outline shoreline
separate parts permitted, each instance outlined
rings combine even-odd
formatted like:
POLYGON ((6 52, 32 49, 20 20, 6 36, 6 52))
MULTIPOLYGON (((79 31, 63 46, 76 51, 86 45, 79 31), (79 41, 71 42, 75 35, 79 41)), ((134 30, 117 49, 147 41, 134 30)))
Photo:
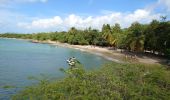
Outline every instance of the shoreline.
POLYGON ((86 52, 91 53, 104 58, 108 60, 113 61, 119 63, 125 63, 127 62, 136 63, 153 64, 161 64, 161 63, 166 61, 167 60, 159 57, 154 56, 150 56, 142 55, 141 57, 139 56, 133 56, 133 57, 129 55, 127 55, 123 53, 121 53, 121 50, 117 49, 119 50, 113 50, 113 48, 107 47, 102 47, 90 45, 72 45, 67 43, 63 43, 55 41, 48 40, 42 41, 31 39, 27 39, 11 38, 4 38, 7 39, 13 39, 24 40, 34 43, 40 43, 53 45, 55 46, 59 46, 63 47, 68 48, 79 50, 83 52, 86 52))
POLYGON ((103 48, 96 46, 95 47, 90 45, 73 45, 66 43, 64 43, 53 41, 48 40, 44 41, 32 40, 30 41, 29 39, 30 42, 37 43, 50 44, 51 45, 64 47, 74 49, 79 50, 83 52, 91 53, 98 56, 105 58, 105 59, 119 63, 125 63, 120 59, 118 59, 114 57, 112 55, 108 55, 105 53, 110 53, 109 50, 108 51, 105 47, 103 48))
POLYGON ((108 60, 113 61, 119 63, 126 63, 127 61, 125 61, 127 57, 128 63, 130 60, 130 62, 137 63, 152 64, 160 64, 160 62, 163 62, 167 59, 163 59, 158 57, 151 56, 151 57, 145 55, 141 56, 143 57, 135 56, 135 58, 129 56, 131 55, 127 55, 123 53, 121 53, 121 50, 117 49, 119 50, 113 50, 113 48, 107 47, 102 47, 90 45, 72 45, 67 43, 63 43, 49 40, 43 41, 33 40, 29 40, 30 42, 37 43, 51 44, 52 45, 59 46, 63 47, 70 48, 82 51, 82 52, 86 52, 94 54, 98 56, 100 56, 108 60))
POLYGON ((118 59, 110 55, 107 55, 105 54, 109 52, 110 53, 105 47, 103 48, 96 46, 96 47, 88 45, 72 45, 67 43, 63 43, 49 40, 42 41, 31 39, 27 39, 13 38, 3 38, 6 39, 15 39, 28 41, 34 43, 51 44, 49 45, 51 45, 63 47, 68 48, 79 50, 83 52, 85 52, 93 54, 104 58, 105 59, 110 60, 108 61, 113 61, 119 63, 125 63, 120 59, 118 59))

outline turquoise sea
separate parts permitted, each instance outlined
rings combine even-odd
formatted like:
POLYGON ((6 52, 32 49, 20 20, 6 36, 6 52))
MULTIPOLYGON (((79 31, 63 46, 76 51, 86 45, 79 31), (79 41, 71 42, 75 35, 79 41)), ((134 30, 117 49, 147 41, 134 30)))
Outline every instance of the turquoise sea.
POLYGON ((59 71, 60 68, 64 68, 67 69, 68 67, 66 60, 70 57, 76 57, 84 66, 87 70, 91 70, 96 68, 105 63, 109 62, 109 61, 101 57, 94 55, 90 53, 84 52, 77 50, 63 47, 50 45, 48 44, 32 43, 28 41, 24 40, 12 39, 8 39, 0 38, 0 100, 7 100, 11 97, 10 96, 16 93, 20 90, 27 86, 29 86, 38 82, 34 80, 30 80, 27 78, 32 76, 36 77, 40 77, 42 74, 48 77, 48 79, 60 78, 65 77, 63 73, 59 71), (5 88, 3 87, 8 86, 13 87, 11 88, 5 88))

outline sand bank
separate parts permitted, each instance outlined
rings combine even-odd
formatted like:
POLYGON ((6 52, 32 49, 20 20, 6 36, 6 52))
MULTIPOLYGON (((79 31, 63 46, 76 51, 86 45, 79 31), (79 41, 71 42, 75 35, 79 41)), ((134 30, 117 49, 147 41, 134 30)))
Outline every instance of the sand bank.
MULTIPOLYGON (((62 43, 54 41, 46 40, 48 41, 42 41, 32 40, 32 42, 37 43, 45 43, 53 45, 65 47, 70 48, 76 49, 81 51, 86 52, 92 53, 99 56, 104 57, 105 59, 120 63, 124 63, 127 57, 127 55, 126 55, 119 50, 113 50, 113 48, 107 47, 103 47, 88 45, 71 45, 67 43, 62 43)), ((157 64, 161 62, 161 61, 165 59, 161 59, 157 57, 152 57, 146 56, 138 57, 138 55, 135 59, 134 61, 132 57, 132 61, 137 62, 151 64, 157 64)))

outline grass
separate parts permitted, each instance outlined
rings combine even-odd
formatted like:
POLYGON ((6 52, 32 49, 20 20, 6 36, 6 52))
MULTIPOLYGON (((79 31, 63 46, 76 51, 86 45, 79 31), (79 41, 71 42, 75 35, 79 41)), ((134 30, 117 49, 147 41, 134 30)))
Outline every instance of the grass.
POLYGON ((22 91, 12 97, 13 100, 168 100, 170 97, 170 71, 165 68, 164 66, 156 65, 134 64, 128 64, 108 63, 110 64, 106 64, 99 69, 94 71, 88 72, 86 72, 80 64, 76 64, 75 68, 70 68, 66 70, 61 70, 66 73, 66 77, 63 79, 54 81, 54 82, 41 81, 38 85, 34 86, 28 87, 22 91))

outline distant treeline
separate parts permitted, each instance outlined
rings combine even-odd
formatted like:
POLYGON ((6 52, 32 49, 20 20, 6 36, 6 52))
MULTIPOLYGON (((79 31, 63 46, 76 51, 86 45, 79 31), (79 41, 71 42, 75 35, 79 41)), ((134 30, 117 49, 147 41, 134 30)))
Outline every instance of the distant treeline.
POLYGON ((122 29, 119 24, 116 23, 116 24, 112 26, 108 24, 104 24, 101 30, 102 31, 100 31, 96 29, 89 28, 84 30, 80 30, 73 27, 67 32, 56 32, 44 33, 24 34, 20 34, 10 33, 0 34, 0 37, 15 38, 31 39, 40 40, 47 40, 58 41, 63 43, 67 43, 77 45, 77 44, 82 45, 88 45, 107 46, 111 46, 117 48, 125 49, 131 51, 139 52, 150 51, 150 52, 155 54, 156 51, 156 53, 161 55, 170 56, 170 21, 166 21, 166 19, 162 18, 162 20, 154 20, 148 24, 142 24, 138 22, 136 22, 132 23, 130 27, 122 29))

